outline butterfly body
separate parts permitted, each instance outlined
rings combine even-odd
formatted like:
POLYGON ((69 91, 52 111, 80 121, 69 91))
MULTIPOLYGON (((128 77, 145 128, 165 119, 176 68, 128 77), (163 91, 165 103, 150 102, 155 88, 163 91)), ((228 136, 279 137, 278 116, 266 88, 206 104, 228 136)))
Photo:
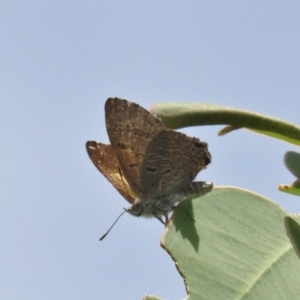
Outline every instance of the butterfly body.
POLYGON ((207 182, 193 182, 186 186, 179 192, 175 192, 171 194, 161 195, 157 196, 153 198, 146 199, 136 199, 134 203, 130 207, 126 209, 127 212, 134 216, 149 218, 155 217, 163 223, 165 224, 168 219, 168 214, 174 210, 179 203, 186 199, 186 197, 194 194, 200 192, 207 193, 213 189, 213 183, 207 182), (165 220, 161 219, 164 215, 165 220))
POLYGON ((105 103, 106 123, 107 131, 112 145, 107 145, 91 141, 87 142, 86 146, 89 156, 98 169, 115 187, 131 205, 126 211, 135 216, 154 217, 165 223, 162 219, 162 215, 168 221, 168 214, 191 193, 205 193, 212 190, 214 184, 207 182, 193 182, 196 175, 210 163, 211 157, 206 144, 198 139, 189 137, 182 133, 167 129, 159 119, 137 104, 118 98, 109 98, 105 103))

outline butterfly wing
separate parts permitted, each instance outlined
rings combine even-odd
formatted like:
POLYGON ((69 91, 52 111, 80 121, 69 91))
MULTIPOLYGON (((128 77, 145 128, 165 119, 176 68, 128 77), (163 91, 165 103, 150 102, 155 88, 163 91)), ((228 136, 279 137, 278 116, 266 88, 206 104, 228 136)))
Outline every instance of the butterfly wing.
POLYGON ((185 186, 193 181, 197 174, 209 164, 211 160, 211 156, 207 148, 207 144, 196 138, 189 137, 182 133, 170 130, 165 130, 156 135, 148 145, 146 150, 144 162, 141 175, 141 183, 145 188, 146 192, 150 195, 154 196, 164 194, 170 194, 176 192, 180 192, 185 186))
POLYGON ((137 104, 123 99, 115 98, 109 98, 106 102, 105 107, 107 132, 123 173, 128 183, 134 192, 142 199, 148 196, 143 186, 140 181, 142 167, 146 148, 151 140, 161 131, 166 129, 162 122, 148 111, 137 104))
POLYGON ((94 141, 88 141, 86 144, 86 148, 89 156, 92 161, 97 168, 113 185, 119 192, 129 203, 133 203, 136 198, 136 195, 130 187, 120 168, 118 160, 114 151, 111 145, 104 144, 98 143, 94 141))

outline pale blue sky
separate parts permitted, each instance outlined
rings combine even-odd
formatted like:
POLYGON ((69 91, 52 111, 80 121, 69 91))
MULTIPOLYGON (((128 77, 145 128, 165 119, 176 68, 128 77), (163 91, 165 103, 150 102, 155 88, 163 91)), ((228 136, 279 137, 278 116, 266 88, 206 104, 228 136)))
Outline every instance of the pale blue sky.
MULTIPOLYGON (((34 299, 141 299, 146 292, 169 299, 183 299, 186 295, 183 283, 169 255, 160 248, 159 241, 164 228, 158 221, 138 219, 125 214, 106 239, 100 243, 98 239, 128 204, 92 164, 85 151, 86 140, 108 141, 104 120, 104 102, 108 96, 125 97, 147 108, 156 102, 177 101, 184 102, 201 101, 252 110, 281 118, 300 125, 300 2, 296 1, 51 1, 12 1, 2 0, 0 4, 0 110, 2 149, 1 157, 0 264, 0 299, 34 299)), ((218 185, 233 185, 252 190, 274 200, 290 212, 300 212, 300 200, 296 197, 281 193, 277 189, 278 184, 292 182, 295 178, 284 168, 283 157, 287 150, 300 150, 292 145, 241 130, 222 137, 216 136, 221 126, 183 129, 183 131, 208 142, 214 162, 197 178, 214 182, 218 185)))

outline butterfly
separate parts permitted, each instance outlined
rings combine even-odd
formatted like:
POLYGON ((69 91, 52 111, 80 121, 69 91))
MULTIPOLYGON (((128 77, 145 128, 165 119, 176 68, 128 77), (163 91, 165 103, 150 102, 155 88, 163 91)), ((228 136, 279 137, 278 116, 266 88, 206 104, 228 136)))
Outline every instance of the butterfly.
POLYGON ((168 214, 188 195, 202 191, 203 193, 211 191, 214 183, 206 182, 192 182, 197 174, 211 162, 211 156, 205 143, 196 138, 188 136, 182 133, 167 129, 161 120, 139 105, 121 98, 108 98, 105 104, 105 111, 106 127, 111 144, 104 144, 93 141, 87 141, 86 146, 89 157, 97 168, 132 206, 124 210, 134 216, 154 217, 166 225, 168 221, 168 214), (161 219, 164 215, 165 220, 161 219))

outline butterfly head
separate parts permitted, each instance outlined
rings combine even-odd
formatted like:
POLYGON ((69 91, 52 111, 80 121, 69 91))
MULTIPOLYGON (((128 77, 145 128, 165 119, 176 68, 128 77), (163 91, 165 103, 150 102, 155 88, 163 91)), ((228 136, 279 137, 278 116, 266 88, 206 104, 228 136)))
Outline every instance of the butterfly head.
POLYGON ((145 210, 144 206, 140 203, 136 203, 132 205, 128 208, 124 208, 125 211, 134 216, 138 217, 142 216, 145 210))

